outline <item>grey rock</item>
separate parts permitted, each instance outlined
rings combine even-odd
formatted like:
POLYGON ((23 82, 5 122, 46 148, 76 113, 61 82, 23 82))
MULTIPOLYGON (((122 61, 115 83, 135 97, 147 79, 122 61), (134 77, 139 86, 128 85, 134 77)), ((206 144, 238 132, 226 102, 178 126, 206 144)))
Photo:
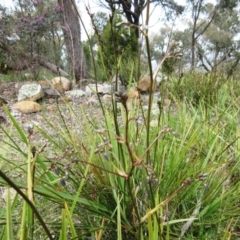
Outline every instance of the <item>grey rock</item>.
POLYGON ((38 99, 42 98, 44 95, 41 85, 34 83, 32 84, 26 84, 22 86, 19 90, 18 95, 18 101, 27 100, 36 101, 38 99))
POLYGON ((103 93, 104 94, 111 93, 111 89, 112 89, 111 85, 107 84, 97 84, 97 86, 96 88, 96 84, 88 84, 85 89, 85 91, 88 95, 91 94, 103 93))
POLYGON ((73 89, 75 90, 68 91, 66 92, 66 96, 70 97, 71 98, 77 98, 82 97, 86 95, 86 92, 80 89, 73 89))
POLYGON ((44 87, 42 88, 45 96, 48 97, 60 96, 60 94, 57 90, 50 87, 44 87))

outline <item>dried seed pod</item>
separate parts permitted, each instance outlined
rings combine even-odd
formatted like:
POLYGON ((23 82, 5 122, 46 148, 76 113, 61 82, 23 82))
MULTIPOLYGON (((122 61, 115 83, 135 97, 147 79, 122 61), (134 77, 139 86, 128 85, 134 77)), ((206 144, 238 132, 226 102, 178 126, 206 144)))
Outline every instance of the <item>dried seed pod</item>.
POLYGON ((32 146, 31 151, 34 159, 36 152, 36 147, 34 146, 32 146))
POLYGON ((34 128, 33 124, 28 124, 27 126, 27 130, 30 137, 33 133, 34 128))
POLYGON ((59 169, 56 165, 54 171, 56 175, 59 175, 60 173, 59 169))
POLYGON ((65 180, 62 178, 60 180, 60 184, 63 186, 67 185, 66 184, 65 180))
POLYGON ((119 92, 115 92, 116 101, 119 102, 121 102, 125 107, 125 105, 127 101, 128 97, 127 93, 119 92))
POLYGON ((105 160, 109 160, 109 157, 107 153, 105 153, 104 152, 103 157, 105 160))

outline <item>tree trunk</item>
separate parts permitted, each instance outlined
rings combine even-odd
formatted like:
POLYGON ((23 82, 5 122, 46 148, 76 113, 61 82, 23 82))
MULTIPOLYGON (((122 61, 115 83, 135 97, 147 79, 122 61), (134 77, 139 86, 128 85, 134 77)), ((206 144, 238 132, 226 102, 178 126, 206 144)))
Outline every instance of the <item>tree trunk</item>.
POLYGON ((80 26, 77 9, 74 0, 58 0, 59 6, 60 4, 63 8, 63 24, 62 28, 64 35, 64 39, 66 47, 68 59, 68 64, 76 82, 76 83, 81 80, 80 79, 88 77, 87 66, 86 60, 84 54, 81 42, 81 31, 80 26))

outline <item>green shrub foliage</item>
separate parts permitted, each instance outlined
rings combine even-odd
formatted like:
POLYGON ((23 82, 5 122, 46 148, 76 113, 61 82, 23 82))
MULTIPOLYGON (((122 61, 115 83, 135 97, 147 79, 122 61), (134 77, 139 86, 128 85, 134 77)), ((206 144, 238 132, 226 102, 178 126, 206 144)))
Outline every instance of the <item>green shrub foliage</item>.
POLYGON ((115 73, 118 69, 122 77, 126 80, 128 79, 133 65, 135 61, 138 54, 138 40, 135 34, 135 29, 131 27, 124 24, 121 15, 115 13, 109 20, 104 29, 99 41, 98 54, 98 63, 100 68, 104 66, 107 70, 108 74, 115 73), (121 68, 117 68, 120 66, 121 61, 121 68))

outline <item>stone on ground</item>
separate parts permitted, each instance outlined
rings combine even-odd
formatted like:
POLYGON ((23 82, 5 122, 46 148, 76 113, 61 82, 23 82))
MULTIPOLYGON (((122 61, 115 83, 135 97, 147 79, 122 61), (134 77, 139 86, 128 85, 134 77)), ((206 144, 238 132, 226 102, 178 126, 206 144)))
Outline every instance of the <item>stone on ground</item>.
POLYGON ((26 100, 35 101, 43 97, 44 95, 41 85, 34 83, 30 84, 26 84, 22 85, 23 86, 19 89, 18 96, 18 101, 26 100))
POLYGON ((71 81, 64 77, 56 77, 52 79, 51 82, 52 85, 54 89, 55 89, 61 93, 65 92, 66 91, 70 90, 71 86, 71 81))
POLYGON ((85 92, 88 94, 98 93, 109 94, 111 93, 112 86, 108 84, 97 84, 97 88, 96 89, 96 84, 88 84, 85 89, 85 92))
MULTIPOLYGON (((142 77, 137 84, 137 88, 142 92, 146 92, 150 90, 151 80, 150 75, 146 75, 142 77)), ((154 90, 155 92, 156 86, 156 81, 154 81, 153 91, 154 90)))
POLYGON ((84 90, 79 89, 76 89, 66 92, 66 96, 72 98, 70 99, 74 98, 78 98, 86 95, 86 92, 82 91, 84 90))
POLYGON ((17 110, 21 112, 22 113, 32 113, 41 111, 41 107, 38 103, 31 101, 23 101, 16 103, 11 107, 15 110, 17 110))

